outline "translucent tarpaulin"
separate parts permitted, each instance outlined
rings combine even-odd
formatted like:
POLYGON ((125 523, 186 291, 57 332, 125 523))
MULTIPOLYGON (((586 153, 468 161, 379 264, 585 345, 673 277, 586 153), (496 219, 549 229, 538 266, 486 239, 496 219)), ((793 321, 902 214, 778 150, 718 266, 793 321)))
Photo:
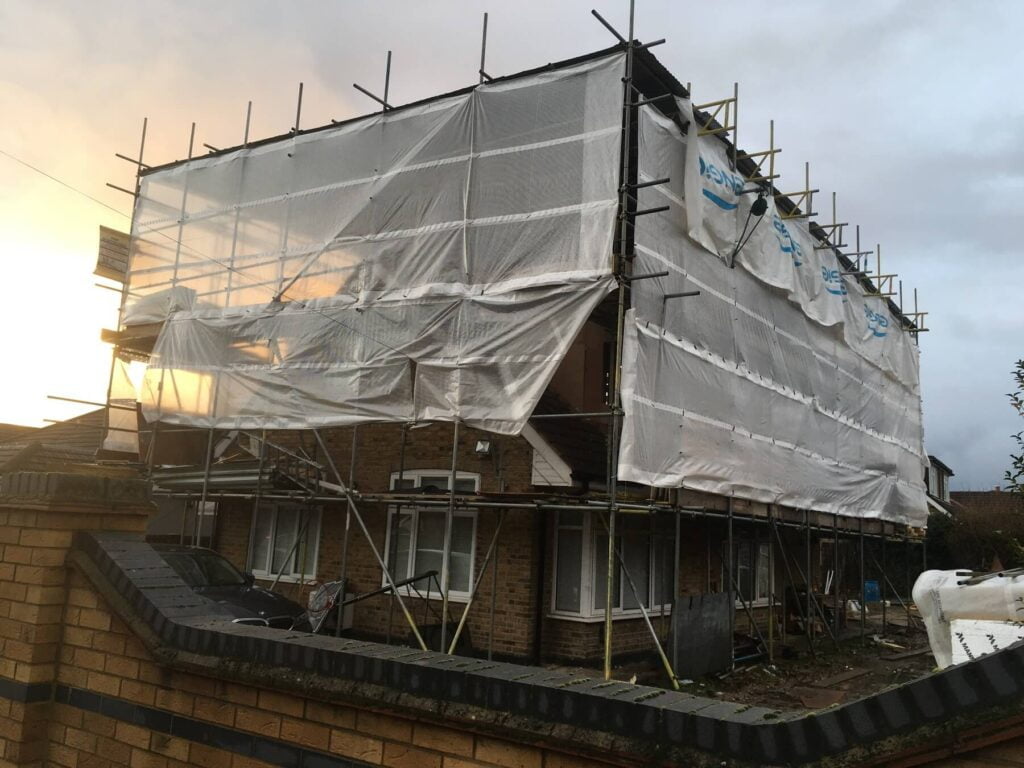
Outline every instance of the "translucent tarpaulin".
MULTIPOLYGON (((634 269, 637 274, 669 271, 668 277, 634 282, 624 341, 623 396, 625 415, 619 466, 620 479, 664 487, 683 487, 800 508, 923 524, 927 516, 923 478, 925 462, 921 421, 917 348, 881 298, 866 296, 857 281, 842 272, 832 252, 814 249, 815 241, 801 220, 781 218, 773 202, 745 248, 733 253, 755 195, 739 193, 744 181, 731 169, 722 142, 714 136, 684 136, 675 124, 645 106, 640 116, 639 181, 670 177, 670 183, 640 190, 639 208, 669 205, 669 211, 640 217, 636 223, 634 269), (666 294, 700 290, 700 296, 666 299, 666 294)), ((683 114, 691 114, 689 104, 681 103, 683 114)))
POLYGON ((584 321, 613 285, 611 263, 619 170, 623 55, 617 54, 568 68, 482 85, 471 92, 156 171, 144 176, 136 215, 125 324, 164 322, 146 375, 142 400, 146 419, 220 428, 303 428, 370 421, 458 420, 497 432, 519 432, 584 321))

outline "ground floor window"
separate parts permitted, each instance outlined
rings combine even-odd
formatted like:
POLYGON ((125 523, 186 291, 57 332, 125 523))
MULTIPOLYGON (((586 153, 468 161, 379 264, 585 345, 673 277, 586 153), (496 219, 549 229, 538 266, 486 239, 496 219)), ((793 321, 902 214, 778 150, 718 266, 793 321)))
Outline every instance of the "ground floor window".
POLYGON ((316 573, 320 532, 321 510, 316 507, 293 504, 260 504, 255 513, 252 526, 249 562, 249 570, 259 578, 274 579, 280 573, 281 579, 287 581, 312 580, 316 573))
MULTIPOLYGON (((737 538, 733 543, 733 563, 737 601, 743 600, 748 603, 767 604, 771 593, 772 583, 770 563, 770 542, 747 538, 737 538)), ((729 589, 728 563, 723 559, 722 583, 729 589)))
MULTIPOLYGON (((402 506, 389 509, 386 556, 393 565, 393 578, 398 581, 435 570, 437 582, 429 581, 434 589, 439 582, 444 590, 442 577, 445 525, 447 510, 444 506, 402 506)), ((456 509, 453 516, 449 568, 449 598, 466 599, 471 591, 474 568, 477 510, 456 509)), ((420 489, 431 488, 446 492, 450 486, 451 475, 442 471, 417 471, 404 471, 400 481, 397 473, 392 474, 391 489, 420 489)), ((473 494, 479 490, 479 474, 458 472, 456 478, 456 493, 473 494)), ((424 578, 414 584, 422 592, 428 588, 428 578, 424 578)), ((387 584, 382 575, 382 585, 387 584)))
MULTIPOLYGON (((616 548, 621 555, 621 563, 617 559, 612 581, 612 606, 618 615, 639 615, 641 606, 650 609, 659 609, 672 601, 674 573, 674 520, 669 516, 620 514, 616 521, 616 548), (632 588, 624 575, 627 571, 633 582, 632 588)), ((555 543, 554 583, 552 606, 553 613, 590 618, 603 616, 608 586, 608 537, 604 525, 596 512, 588 510, 558 512, 555 543)))

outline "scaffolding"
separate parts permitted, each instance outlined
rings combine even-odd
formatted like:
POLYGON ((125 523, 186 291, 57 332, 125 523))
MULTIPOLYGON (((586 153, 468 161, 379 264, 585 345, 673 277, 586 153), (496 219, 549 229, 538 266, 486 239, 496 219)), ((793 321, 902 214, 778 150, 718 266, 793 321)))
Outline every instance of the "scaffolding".
MULTIPOLYGON (((416 643, 425 651, 428 647, 418 623, 396 580, 397 535, 385 552, 375 544, 360 507, 377 503, 397 518, 403 507, 431 507, 444 511, 443 550, 439 583, 441 606, 440 650, 454 654, 488 567, 492 584, 498 584, 498 552, 505 516, 535 512, 542 527, 547 513, 587 510, 597 516, 608 539, 603 627, 603 670, 606 680, 612 677, 614 621, 613 590, 616 572, 624 575, 670 685, 679 688, 675 667, 627 566, 616 536, 623 515, 663 516, 674 521, 673 606, 679 599, 681 521, 720 522, 726 528, 723 584, 731 605, 741 609, 771 660, 778 642, 786 642, 787 589, 805 589, 796 604, 810 653, 816 653, 819 634, 839 646, 841 605, 838 586, 833 591, 831 616, 811 587, 811 535, 832 537, 833 571, 838 579, 840 542, 856 542, 859 566, 860 636, 863 641, 867 624, 865 609, 866 542, 877 542, 880 556, 869 555, 881 581, 884 632, 887 620, 885 598, 889 592, 900 598, 886 571, 887 540, 901 536, 905 550, 920 545, 922 569, 926 558, 924 540, 908 527, 877 521, 874 532, 865 532, 865 518, 831 514, 832 526, 812 525, 810 509, 787 510, 769 502, 761 515, 752 508, 739 512, 731 495, 724 510, 680 503, 678 492, 668 500, 640 500, 619 478, 620 441, 623 428, 623 346, 634 284, 669 275, 668 271, 634 272, 636 225, 641 217, 666 211, 670 206, 640 207, 640 191, 667 184, 670 178, 639 178, 636 147, 641 107, 654 106, 685 132, 690 124, 679 104, 689 103, 690 93, 648 59, 644 59, 642 84, 637 81, 638 56, 665 40, 641 43, 634 36, 634 6, 630 1, 628 33, 624 36, 594 10, 593 15, 617 40, 617 45, 605 52, 623 55, 620 152, 611 273, 614 289, 597 309, 609 315, 613 336, 607 410, 530 415, 530 419, 598 419, 607 424, 607 462, 603 493, 516 501, 502 494, 465 494, 457 492, 460 419, 454 416, 448 493, 446 500, 402 493, 409 420, 402 422, 398 482, 391 493, 360 493, 355 486, 359 437, 358 424, 352 424, 351 456, 347 479, 336 465, 319 428, 312 429, 313 451, 294 451, 269 441, 267 428, 232 431, 259 446, 255 461, 237 487, 226 486, 216 464, 217 434, 228 429, 214 425, 207 427, 202 469, 178 486, 156 466, 159 437, 176 432, 196 433, 195 428, 169 425, 158 419, 138 434, 145 439, 144 462, 157 494, 197 502, 200 510, 212 501, 252 502, 255 511, 263 500, 285 500, 344 508, 337 629, 340 633, 350 566, 349 554, 352 523, 357 527, 380 569, 391 611, 396 604, 416 643), (459 509, 492 510, 498 519, 481 566, 471 576, 470 594, 449 638, 452 538, 455 513, 459 509), (760 632, 753 603, 744 596, 736 574, 734 531, 736 523, 764 530, 772 578, 767 606, 767 638, 760 632), (782 534, 787 530, 804 536, 804 567, 782 534), (274 487, 269 478, 285 466, 293 488, 274 487), (774 576, 778 562, 786 573, 782 591, 778 591, 774 576), (781 637, 776 636, 776 614, 781 609, 781 637)), ((728 149, 732 169, 742 174, 747 193, 772 197, 782 219, 808 219, 814 216, 808 163, 803 190, 785 195, 776 189, 774 123, 768 151, 749 153, 738 150, 738 84, 732 97, 694 107, 697 135, 721 138, 728 149)), ((870 294, 884 299, 904 330, 915 338, 923 329, 915 291, 914 312, 906 313, 892 301, 894 275, 881 273, 880 245, 873 252, 861 251, 859 227, 855 252, 843 253, 842 223, 836 221, 834 196, 831 225, 809 227, 818 248, 828 251, 870 294), (861 256, 876 254, 876 274, 861 270, 861 256)), ((175 267, 184 258, 197 258, 183 243, 183 226, 190 190, 186 182, 180 202, 177 237, 170 237, 175 267)), ((354 87, 381 106, 381 114, 390 113, 391 54, 388 50, 382 97, 355 83, 354 87)), ((227 269, 229 294, 238 271, 235 264, 242 206, 235 207, 227 269)), ((146 129, 145 121, 137 159, 118 155, 136 166, 135 191, 115 187, 139 200, 146 129)), ((498 82, 486 72, 487 14, 483 18, 479 84, 498 82)), ((125 354, 146 355, 153 347, 135 343, 123 333, 118 339, 125 354)), ((495 590, 492 585, 489 615, 488 659, 493 655, 495 590)), ((662 301, 696 299, 699 289, 664 294, 662 301)), ((252 102, 248 103, 241 147, 249 149, 252 102)), ((292 135, 299 135, 303 93, 300 83, 292 135)), ((273 301, 280 302, 299 275, 280 284, 273 301)), ((181 541, 200 542, 199 516, 193 532, 182 531, 181 541)), ((710 539, 707 535, 706 587, 712 582, 710 539)), ((193 159, 196 127, 192 123, 186 162, 193 159)), ((122 317, 131 292, 127 278, 122 288, 122 317)), ((900 599, 909 626, 913 626, 909 604, 900 599)), ((107 400, 110 408, 119 408, 113 387, 107 400)), ((219 389, 206 393, 215 411, 219 389)), ((165 380, 161 372, 157 409, 164 394, 165 380)), ((230 152, 205 145, 213 156, 230 152)), ((110 420, 108 431, 125 430, 110 420)), ((391 641, 392 629, 389 617, 386 637, 391 641)), ((300 535, 286 561, 298 550, 300 535)))

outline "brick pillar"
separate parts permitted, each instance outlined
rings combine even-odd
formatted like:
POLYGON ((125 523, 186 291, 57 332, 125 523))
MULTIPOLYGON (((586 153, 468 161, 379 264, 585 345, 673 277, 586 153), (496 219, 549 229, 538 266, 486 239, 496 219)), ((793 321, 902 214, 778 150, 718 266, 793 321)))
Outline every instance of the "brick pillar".
POLYGON ((143 532, 150 511, 145 484, 135 477, 36 472, 16 472, 0 476, 0 766, 43 766, 45 758, 49 703, 52 697, 64 612, 76 608, 68 599, 65 560, 75 530, 143 532))

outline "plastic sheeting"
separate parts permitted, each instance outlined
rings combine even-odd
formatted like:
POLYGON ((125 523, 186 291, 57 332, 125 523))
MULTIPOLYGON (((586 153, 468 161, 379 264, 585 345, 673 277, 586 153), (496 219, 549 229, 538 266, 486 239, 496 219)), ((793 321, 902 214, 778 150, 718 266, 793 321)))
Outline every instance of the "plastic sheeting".
MULTIPOLYGON (((659 487, 683 487, 794 507, 922 525, 927 518, 917 348, 881 299, 865 296, 862 287, 839 268, 834 253, 817 249, 802 219, 781 219, 772 202, 744 249, 733 252, 755 195, 739 193, 744 181, 730 168, 723 143, 714 136, 686 138, 675 124, 646 106, 640 116, 639 181, 670 177, 670 183, 640 190, 639 208, 670 205, 669 211, 639 217, 635 230, 635 274, 669 271, 668 277, 634 282, 624 341, 623 396, 625 414, 618 477, 659 487), (700 290, 697 297, 665 299, 666 294, 700 290)), ((690 104, 681 103, 683 114, 691 114, 690 104)))
POLYGON ((147 371, 142 400, 146 419, 218 428, 304 428, 371 421, 459 420, 497 432, 519 432, 582 324, 612 286, 611 263, 619 172, 623 55, 617 54, 568 68, 480 86, 468 93, 153 172, 143 177, 136 217, 125 325, 165 321, 147 371))

